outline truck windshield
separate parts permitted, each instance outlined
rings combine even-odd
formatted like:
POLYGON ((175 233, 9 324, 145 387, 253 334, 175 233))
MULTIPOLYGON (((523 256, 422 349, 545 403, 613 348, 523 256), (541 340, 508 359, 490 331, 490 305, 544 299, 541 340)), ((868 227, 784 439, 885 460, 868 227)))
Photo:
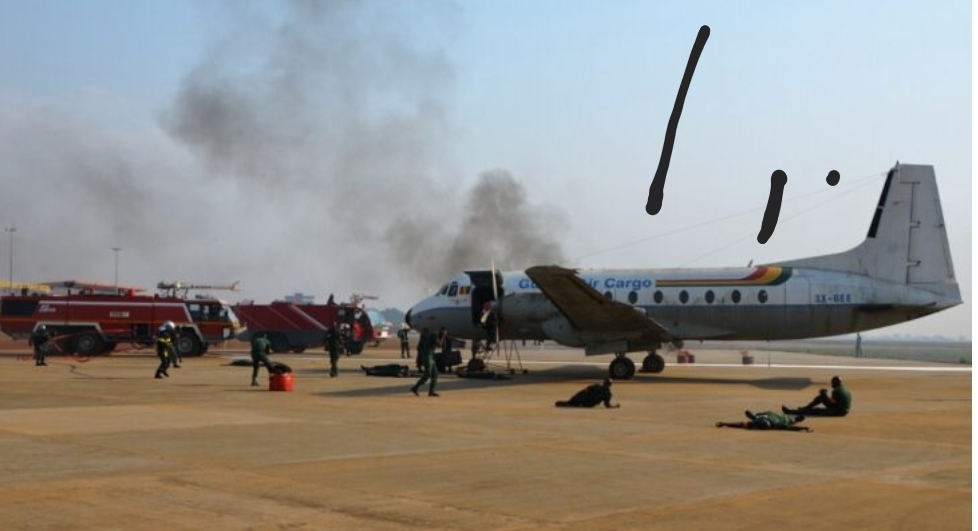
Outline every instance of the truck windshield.
POLYGON ((217 322, 238 323, 239 321, 231 308, 219 302, 205 303, 195 303, 188 304, 188 308, 191 316, 194 322, 217 322))
POLYGON ((230 306, 223 306, 221 310, 223 317, 222 321, 232 323, 237 326, 240 322, 230 306))

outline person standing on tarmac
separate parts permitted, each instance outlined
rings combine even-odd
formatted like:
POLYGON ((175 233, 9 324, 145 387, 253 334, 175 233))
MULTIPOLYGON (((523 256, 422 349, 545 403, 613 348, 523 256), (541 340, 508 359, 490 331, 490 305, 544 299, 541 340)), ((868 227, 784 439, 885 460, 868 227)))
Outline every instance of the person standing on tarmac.
POLYGON ((338 373, 339 345, 340 337, 334 325, 332 325, 326 330, 324 341, 326 350, 328 351, 330 360, 330 377, 336 377, 338 373))
POLYGON ((402 359, 407 359, 410 357, 408 336, 409 332, 409 328, 403 324, 400 330, 396 333, 400 341, 400 355, 402 359))
POLYGON ((164 324, 167 334, 169 335, 172 346, 172 350, 171 365, 175 368, 181 368, 182 358, 180 353, 178 340, 179 334, 176 325, 171 321, 166 321, 164 324))
POLYGON ((438 378, 438 373, 434 355, 437 338, 435 334, 425 328, 421 331, 421 335, 417 347, 419 363, 423 366, 423 374, 416 384, 411 388, 411 392, 419 397, 418 389, 430 379, 428 396, 433 397, 441 396, 434 391, 438 378))
POLYGON ((174 348, 172 339, 165 326, 161 326, 155 339, 156 349, 160 362, 155 374, 155 379, 160 379, 164 377, 169 377, 167 370, 169 367, 174 348))
POLYGON ((29 344, 33 346, 35 362, 35 366, 46 366, 48 365, 45 360, 45 351, 49 348, 46 344, 51 340, 51 335, 47 330, 45 325, 39 325, 29 338, 29 344))
POLYGON ((270 341, 267 339, 266 334, 262 332, 255 335, 251 342, 251 348, 252 366, 253 370, 252 375, 251 386, 259 386, 257 379, 260 366, 263 364, 270 375, 274 372, 273 367, 267 356, 270 351, 271 345, 270 341))

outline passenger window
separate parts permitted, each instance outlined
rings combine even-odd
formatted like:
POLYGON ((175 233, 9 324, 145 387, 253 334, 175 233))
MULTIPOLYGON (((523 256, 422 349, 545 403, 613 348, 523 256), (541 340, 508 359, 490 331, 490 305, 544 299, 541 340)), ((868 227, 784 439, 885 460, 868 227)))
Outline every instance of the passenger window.
POLYGON ((450 297, 454 297, 457 295, 458 291, 458 286, 456 283, 452 283, 449 288, 448 295, 450 297))
POLYGON ((630 303, 634 305, 637 302, 638 296, 636 291, 630 291, 628 295, 628 299, 630 303))
POLYGON ((715 295, 713 291, 712 290, 708 290, 705 295, 705 299, 708 304, 712 304, 713 303, 715 299, 715 295))
POLYGON ((659 290, 657 290, 654 294, 654 300, 657 304, 663 302, 663 293, 659 290))
POLYGON ((731 295, 731 300, 735 303, 739 303, 741 299, 741 294, 738 290, 734 290, 731 295))
POLYGON ((680 293, 679 298, 681 302, 681 303, 685 304, 688 302, 689 298, 688 292, 686 290, 682 290, 680 293))
POLYGON ((762 303, 763 303, 767 302, 768 298, 768 294, 767 294, 766 290, 761 290, 758 294, 758 300, 762 303))
POLYGON ((611 291, 606 291, 604 294, 605 297, 610 300, 613 300, 613 295, 611 291))

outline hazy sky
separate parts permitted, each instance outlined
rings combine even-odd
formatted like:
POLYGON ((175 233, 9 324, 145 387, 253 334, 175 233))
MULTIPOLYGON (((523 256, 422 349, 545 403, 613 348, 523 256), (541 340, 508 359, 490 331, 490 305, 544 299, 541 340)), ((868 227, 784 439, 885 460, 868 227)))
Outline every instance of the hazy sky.
MULTIPOLYGON (((886 172, 897 161, 935 165, 963 306, 880 332, 971 336, 971 6, 969 2, 779 2, 517 1, 409 2, 14 1, 0 0, 0 224, 15 225, 15 280, 87 279, 112 282, 118 245, 120 282, 150 287, 162 279, 217 283, 241 280, 242 292, 225 297, 266 301, 297 291, 346 298, 356 291, 380 296, 377 306, 406 307, 460 268, 487 268, 491 258, 508 270, 547 261, 580 267, 737 266, 846 250, 863 240, 886 172), (712 29, 685 100, 660 214, 651 217, 643 211, 670 114, 696 32, 703 24, 712 29), (764 246, 756 242, 774 169, 789 175, 777 230, 764 246), (829 188, 824 177, 833 168, 841 173, 840 185, 829 188)), ((0 278, 8 277, 6 237, 0 247, 0 278)))

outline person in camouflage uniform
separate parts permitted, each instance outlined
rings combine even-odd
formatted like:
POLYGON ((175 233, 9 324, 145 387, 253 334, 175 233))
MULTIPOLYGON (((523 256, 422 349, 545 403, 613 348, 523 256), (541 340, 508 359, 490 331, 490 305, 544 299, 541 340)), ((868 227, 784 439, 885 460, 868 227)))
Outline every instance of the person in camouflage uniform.
POLYGON ((766 411, 754 414, 750 410, 746 410, 745 415, 750 420, 743 422, 717 422, 715 427, 729 427, 745 429, 768 430, 778 430, 801 431, 812 432, 811 428, 796 425, 806 419, 803 415, 790 416, 784 413, 773 411, 766 411))

